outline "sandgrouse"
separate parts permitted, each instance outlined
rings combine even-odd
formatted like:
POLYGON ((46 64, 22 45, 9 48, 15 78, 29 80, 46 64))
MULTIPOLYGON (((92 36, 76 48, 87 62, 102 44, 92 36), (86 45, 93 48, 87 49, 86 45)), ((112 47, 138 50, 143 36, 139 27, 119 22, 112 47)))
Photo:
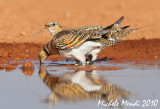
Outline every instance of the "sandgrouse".
POLYGON ((119 39, 126 36, 128 34, 138 29, 139 28, 133 29, 126 29, 130 26, 120 27, 119 26, 125 17, 123 15, 118 21, 108 26, 86 26, 75 29, 63 29, 59 24, 55 22, 51 22, 45 25, 45 26, 50 32, 53 36, 53 39, 48 42, 48 43, 44 45, 43 49, 39 52, 40 63, 43 63, 46 58, 51 55, 55 55, 58 54, 64 57, 69 58, 75 58, 76 62, 76 65, 79 65, 81 61, 82 65, 86 65, 86 56, 88 56, 89 60, 89 64, 93 64, 93 63, 97 58, 98 53, 104 48, 107 46, 110 46, 121 43, 117 40, 119 39))

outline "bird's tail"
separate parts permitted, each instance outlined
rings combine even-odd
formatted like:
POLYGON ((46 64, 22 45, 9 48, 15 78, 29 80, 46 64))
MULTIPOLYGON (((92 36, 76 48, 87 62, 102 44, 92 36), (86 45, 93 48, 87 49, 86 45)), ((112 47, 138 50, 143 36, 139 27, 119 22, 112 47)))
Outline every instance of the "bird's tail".
POLYGON ((110 38, 112 38, 116 40, 120 39, 120 38, 124 37, 129 34, 139 29, 140 28, 135 28, 137 29, 122 29, 118 31, 113 34, 112 34, 110 38))
POLYGON ((131 29, 126 29, 130 26, 119 27, 123 20, 124 20, 124 16, 121 17, 121 18, 114 23, 108 26, 102 30, 98 32, 100 34, 104 37, 102 38, 114 40, 116 41, 116 40, 126 36, 127 35, 135 31, 136 30, 140 29, 141 28, 131 29))

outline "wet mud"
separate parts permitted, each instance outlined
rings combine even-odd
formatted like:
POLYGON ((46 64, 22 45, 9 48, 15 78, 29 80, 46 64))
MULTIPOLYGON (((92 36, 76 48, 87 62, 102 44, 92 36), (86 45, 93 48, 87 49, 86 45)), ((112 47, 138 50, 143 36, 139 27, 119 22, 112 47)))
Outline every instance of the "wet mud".
MULTIPOLYGON (((144 62, 147 64, 158 64, 159 66, 160 58, 160 39, 151 39, 149 40, 143 39, 139 40, 129 40, 125 41, 122 43, 115 46, 108 47, 104 49, 99 53, 98 58, 96 62, 99 63, 103 62, 104 61, 114 61, 115 63, 118 62, 137 62, 137 64, 143 62, 144 62)), ((43 44, 22 43, 19 44, 5 43, 0 43, 1 48, 0 51, 0 64, 7 64, 9 60, 10 61, 29 60, 37 60, 39 59, 38 56, 39 51, 43 48, 43 44)), ((56 62, 60 60, 74 60, 72 59, 67 59, 59 55, 49 56, 48 60, 53 60, 51 61, 56 62)), ((13 66, 20 63, 12 63, 12 67, 13 66)), ((0 67, 3 68, 3 66, 0 67)))

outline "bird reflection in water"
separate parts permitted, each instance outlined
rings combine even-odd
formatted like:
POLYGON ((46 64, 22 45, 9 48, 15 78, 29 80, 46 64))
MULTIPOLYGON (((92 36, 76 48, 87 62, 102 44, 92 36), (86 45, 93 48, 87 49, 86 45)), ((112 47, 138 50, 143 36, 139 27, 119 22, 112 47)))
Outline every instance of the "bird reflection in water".
POLYGON ((75 70, 75 72, 67 72, 62 75, 58 76, 52 75, 54 74, 49 74, 45 67, 42 65, 41 64, 39 72, 39 76, 52 92, 49 97, 45 100, 45 103, 52 105, 58 104, 61 99, 74 102, 88 100, 104 100, 107 102, 112 101, 110 100, 114 101, 118 100, 120 103, 120 100, 124 99, 128 99, 127 98, 130 94, 129 92, 115 85, 110 84, 109 82, 102 78, 102 74, 101 76, 97 71, 97 70, 88 71, 82 70, 75 70))

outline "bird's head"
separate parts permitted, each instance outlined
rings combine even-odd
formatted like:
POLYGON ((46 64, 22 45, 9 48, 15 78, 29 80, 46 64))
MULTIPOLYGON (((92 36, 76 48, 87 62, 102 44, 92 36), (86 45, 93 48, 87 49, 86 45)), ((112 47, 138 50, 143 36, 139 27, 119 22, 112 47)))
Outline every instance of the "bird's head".
POLYGON ((49 30, 52 35, 54 35, 61 31, 62 31, 62 27, 56 22, 50 22, 46 24, 45 23, 45 28, 47 28, 49 30))

